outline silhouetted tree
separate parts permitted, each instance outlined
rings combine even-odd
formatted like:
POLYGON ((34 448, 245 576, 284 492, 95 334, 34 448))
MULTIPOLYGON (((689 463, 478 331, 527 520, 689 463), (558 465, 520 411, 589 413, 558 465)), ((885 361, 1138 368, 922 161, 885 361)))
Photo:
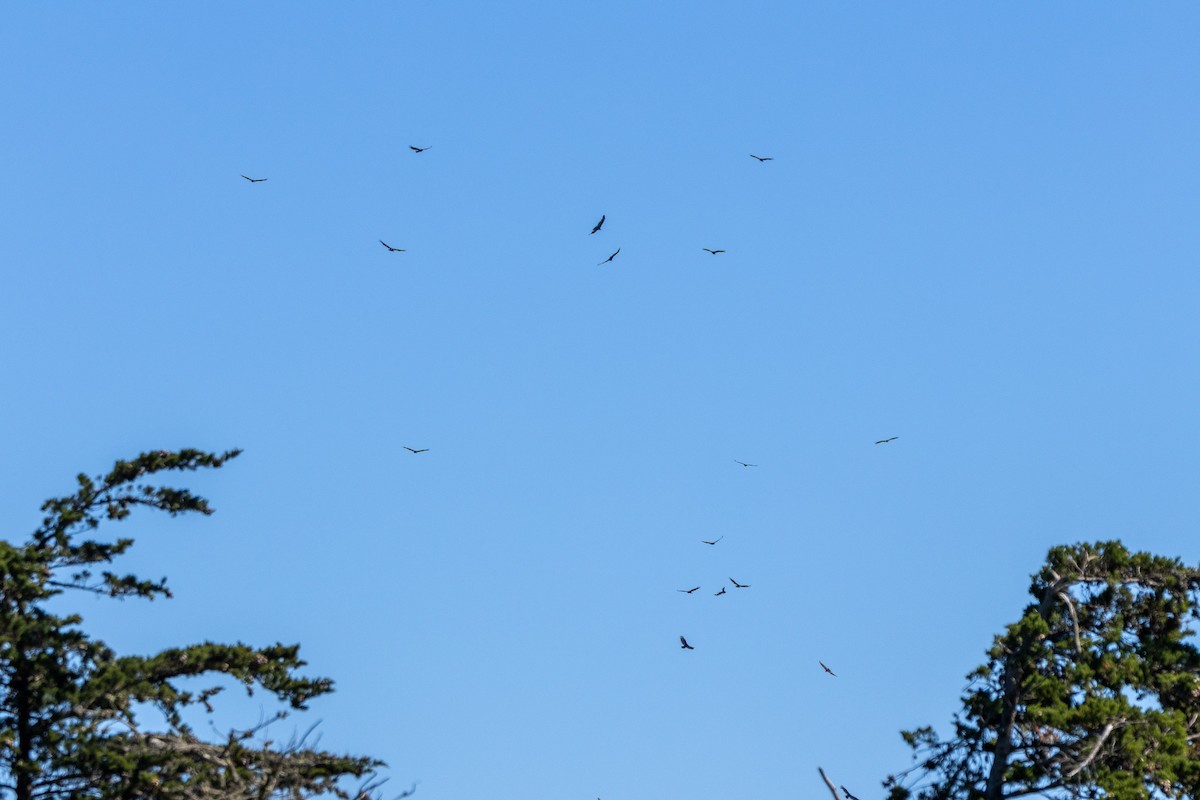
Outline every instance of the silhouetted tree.
POLYGON ((1045 566, 1033 576, 1030 592, 1034 599, 1021 618, 995 639, 986 663, 972 673, 948 739, 928 727, 902 733, 918 763, 898 777, 888 777, 892 800, 914 795, 921 800, 1001 800, 1035 794, 1052 798, 1111 798, 1118 800, 1200 797, 1200 653, 1196 650, 1193 624, 1200 616, 1200 572, 1176 559, 1129 551, 1118 541, 1051 548, 1045 566))
POLYGON ((119 655, 81 630, 79 614, 60 616, 48 610, 48 600, 71 590, 119 598, 171 597, 165 580, 147 580, 101 568, 131 548, 132 539, 99 540, 91 536, 103 521, 122 521, 136 508, 159 509, 173 516, 189 512, 212 513, 207 502, 189 491, 146 483, 155 473, 219 467, 241 451, 219 454, 186 450, 145 453, 130 461, 120 461, 104 476, 78 475, 75 493, 46 501, 42 523, 23 545, 0 540, 0 792, 16 800, 109 799, 307 798, 325 793, 341 797, 373 796, 378 783, 372 781, 379 760, 319 751, 302 735, 279 745, 264 738, 267 725, 287 714, 285 710, 253 727, 201 738, 185 720, 196 707, 213 713, 211 702, 221 687, 195 688, 198 678, 233 678, 252 692, 262 689, 289 709, 304 709, 310 699, 333 691, 330 679, 299 676, 298 646, 200 643, 169 649, 149 656, 119 655), (146 725, 142 711, 153 708, 162 718, 146 725), (348 777, 362 782, 353 793, 343 788, 348 777))

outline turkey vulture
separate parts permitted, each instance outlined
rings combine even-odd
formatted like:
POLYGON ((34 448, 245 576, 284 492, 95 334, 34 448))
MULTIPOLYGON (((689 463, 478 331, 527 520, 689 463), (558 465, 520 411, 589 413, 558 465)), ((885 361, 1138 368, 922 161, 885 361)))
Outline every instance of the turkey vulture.
POLYGON ((735 462, 738 463, 744 467, 755 467, 759 465, 754 464, 750 464, 743 462, 741 462, 735 459, 735 462))
POLYGON ((255 182, 263 182, 269 179, 254 179, 244 175, 240 175, 245 179, 250 182, 254 183, 255 182))
POLYGON ((405 252, 405 249, 396 248, 389 245, 381 240, 379 240, 381 244, 391 252, 405 252))
POLYGON ((740 584, 734 579, 730 578, 731 581, 736 588, 750 588, 750 585, 744 585, 740 584))
POLYGON ((875 444, 882 444, 890 442, 899 438, 894 436, 883 440, 876 441, 875 444))
POLYGON ((418 454, 420 453, 427 452, 430 448, 419 449, 415 449, 405 446, 403 448, 414 454, 418 454))
POLYGON ((677 590, 677 592, 680 592, 690 594, 702 588, 698 586, 688 590, 677 590))
POLYGON ((599 221, 592 230, 589 235, 593 234, 601 230, 601 228, 605 221, 607 215, 602 215, 599 221))
POLYGON ((709 541, 707 540, 702 540, 702 543, 709 545, 714 545, 723 539, 723 535, 716 540, 709 541))
POLYGON ((619 254, 621 248, 617 248, 619 249, 616 251, 606 259, 598 264, 599 265, 610 262, 614 259, 617 254, 619 254))
POLYGON ((768 160, 773 160, 773 157, 760 157, 753 154, 749 154, 754 158, 755 158, 761 162, 770 161, 768 160))
POLYGON ((695 648, 688 644, 684 636, 681 635, 680 638, 682 649, 690 650, 694 650, 695 648))
POLYGON ((726 588, 722 587, 720 591, 716 593, 714 593, 714 596, 720 596, 726 594, 726 588))
POLYGON ((834 677, 837 677, 835 673, 826 665, 823 662, 819 661, 820 666, 824 669, 824 671, 834 677))
POLYGON ((430 147, 424 147, 424 148, 413 146, 409 146, 411 150, 416 153, 420 153, 426 150, 430 149, 430 147))
POLYGON ((719 253, 725 253, 726 251, 722 249, 713 250, 708 248, 701 248, 711 254, 715 255, 719 253))

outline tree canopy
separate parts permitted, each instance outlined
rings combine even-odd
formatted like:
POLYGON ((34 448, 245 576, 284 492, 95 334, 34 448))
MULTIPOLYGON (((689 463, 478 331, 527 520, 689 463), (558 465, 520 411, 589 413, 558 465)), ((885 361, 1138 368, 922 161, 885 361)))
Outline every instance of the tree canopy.
POLYGON ((155 474, 221 467, 240 452, 211 453, 195 450, 146 452, 129 461, 118 461, 105 476, 78 475, 76 491, 44 502, 42 523, 22 545, 0 540, 0 794, 22 800, 70 798, 109 799, 305 798, 323 795, 364 798, 376 795, 375 769, 383 764, 373 758, 320 751, 301 735, 279 745, 257 734, 292 710, 304 710, 311 699, 332 692, 332 680, 302 675, 297 645, 272 644, 264 647, 206 642, 173 647, 151 655, 120 655, 81 629, 82 616, 53 614, 46 605, 53 597, 74 591, 119 598, 170 598, 166 579, 149 580, 105 568, 134 544, 130 538, 93 538, 101 523, 122 521, 138 508, 158 509, 172 515, 213 513, 206 500, 187 490, 149 483, 155 474), (285 710, 248 728, 228 728, 219 736, 200 737, 187 720, 214 713, 212 702, 228 679, 277 699, 285 710), (346 779, 358 779, 354 791, 346 790, 346 779))
POLYGON ((915 796, 920 800, 1002 800, 1035 794, 1053 798, 1113 798, 1117 800, 1199 797, 1200 791, 1200 652, 1196 648, 1194 623, 1200 616, 1200 572, 1177 559, 1128 551, 1119 541, 1051 548, 1045 566, 1032 577, 1030 592, 1034 599, 1020 619, 995 638, 986 662, 972 673, 948 737, 927 726, 902 733, 918 763, 902 774, 885 781, 894 800, 915 796))

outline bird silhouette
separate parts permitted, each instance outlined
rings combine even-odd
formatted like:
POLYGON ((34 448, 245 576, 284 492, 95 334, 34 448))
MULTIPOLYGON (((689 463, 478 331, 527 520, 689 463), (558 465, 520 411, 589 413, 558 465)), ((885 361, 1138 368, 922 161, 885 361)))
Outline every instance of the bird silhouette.
POLYGON ((741 462, 735 459, 735 463, 737 463, 743 466, 744 467, 755 467, 759 465, 755 464, 750 464, 743 462, 741 462))
POLYGON ((594 227, 591 231, 589 235, 593 234, 601 230, 607 216, 603 214, 599 221, 594 227))
POLYGON ((753 154, 749 154, 754 158, 761 162, 773 160, 773 157, 760 157, 753 154))
POLYGON ((715 255, 719 253, 725 253, 726 251, 722 249, 715 250, 707 248, 701 248, 711 254, 715 255))
POLYGON ((709 545, 714 545, 723 539, 723 535, 716 540, 709 541, 707 540, 702 540, 702 543, 709 545))
POLYGON ((744 585, 740 584, 734 579, 730 578, 731 581, 736 588, 750 588, 750 585, 744 585))
POLYGON ((694 650, 695 648, 688 644, 684 636, 681 635, 680 638, 682 649, 690 650, 694 650))
POLYGON ((894 436, 883 440, 876 441, 875 444, 882 444, 890 442, 898 439, 898 436, 894 436))
POLYGON ((396 248, 389 245, 381 240, 379 240, 381 244, 391 252, 405 252, 405 249, 396 248))
POLYGON ((610 262, 614 259, 617 254, 619 254, 621 248, 618 248, 615 252, 606 259, 598 264, 599 265, 610 262))
POLYGON ((835 673, 826 665, 823 662, 819 661, 820 666, 824 669, 824 671, 834 677, 837 677, 835 673))
POLYGON ((688 590, 677 590, 677 592, 680 592, 689 594, 693 593, 701 588, 701 587, 698 586, 688 590))
POLYGON ((414 454, 418 454, 420 453, 427 452, 430 448, 419 449, 415 449, 405 446, 404 445, 404 449, 409 451, 414 454))
POLYGON ((416 153, 420 153, 426 150, 430 149, 430 147, 424 147, 424 148, 413 146, 409 146, 410 149, 416 153))
POLYGON ((263 182, 269 179, 254 179, 244 175, 240 175, 246 180, 253 183, 258 182, 263 182))
POLYGON ((726 594, 726 588, 722 587, 720 591, 714 594, 714 596, 720 596, 726 594))
POLYGON ((844 785, 840 787, 848 799, 849 800, 860 800, 854 795, 853 795, 844 785))

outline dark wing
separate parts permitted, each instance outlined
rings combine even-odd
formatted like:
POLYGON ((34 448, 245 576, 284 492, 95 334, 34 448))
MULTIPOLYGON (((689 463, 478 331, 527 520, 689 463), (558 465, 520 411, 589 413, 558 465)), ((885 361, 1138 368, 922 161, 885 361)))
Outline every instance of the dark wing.
POLYGON ((687 643, 687 642, 684 636, 679 636, 682 646, 686 648, 691 646, 687 643))
POLYGON ((253 182, 253 179, 249 178, 248 176, 242 175, 240 176, 247 180, 253 182))

